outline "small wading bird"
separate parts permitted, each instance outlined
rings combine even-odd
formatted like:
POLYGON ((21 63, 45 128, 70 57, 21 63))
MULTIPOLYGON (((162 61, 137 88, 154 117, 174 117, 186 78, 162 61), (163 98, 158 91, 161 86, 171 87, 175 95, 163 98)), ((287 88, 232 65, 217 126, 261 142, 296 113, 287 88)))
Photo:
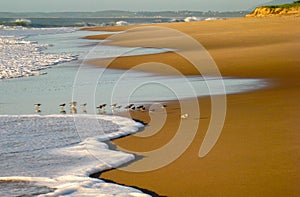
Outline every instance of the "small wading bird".
POLYGON ((77 114, 77 109, 74 107, 73 106, 70 110, 70 113, 73 114, 77 114))
POLYGON ((69 103, 69 104, 71 108, 75 108, 77 104, 77 102, 73 101, 69 103))
POLYGON ((101 104, 95 108, 99 109, 97 110, 103 110, 106 106, 108 104, 101 104))
POLYGON ((36 113, 40 113, 41 112, 40 108, 41 104, 39 103, 34 104, 35 107, 35 111, 36 113))
POLYGON ((107 104, 101 104, 95 108, 99 109, 98 110, 97 114, 105 114, 106 113, 105 108, 107 104))
POLYGON ((133 111, 137 108, 135 106, 132 107, 128 109, 133 111))
POLYGON ((116 103, 111 105, 111 109, 112 113, 114 113, 120 109, 121 109, 122 105, 119 105, 116 103))
POLYGON ((80 105, 83 109, 84 108, 87 106, 87 103, 84 103, 80 105))
POLYGON ((63 103, 59 105, 62 109, 64 108, 66 104, 64 103, 63 103))
POLYGON ((126 106, 125 109, 132 109, 134 106, 134 104, 130 104, 126 106))
POLYGON ((114 108, 119 109, 123 106, 122 105, 118 105, 114 108))
POLYGON ((101 104, 96 108, 102 109, 106 107, 108 105, 106 104, 101 104))
POLYGON ((119 109, 123 106, 121 105, 117 105, 119 104, 115 103, 111 105, 112 110, 119 109))
POLYGON ((82 108, 82 113, 87 113, 86 107, 87 105, 87 103, 84 103, 80 105, 82 108))
POLYGON ((37 108, 38 108, 42 105, 39 103, 37 103, 33 105, 37 108))
POLYGON ((136 108, 139 109, 141 111, 145 111, 146 109, 147 108, 143 105, 141 105, 136 108))

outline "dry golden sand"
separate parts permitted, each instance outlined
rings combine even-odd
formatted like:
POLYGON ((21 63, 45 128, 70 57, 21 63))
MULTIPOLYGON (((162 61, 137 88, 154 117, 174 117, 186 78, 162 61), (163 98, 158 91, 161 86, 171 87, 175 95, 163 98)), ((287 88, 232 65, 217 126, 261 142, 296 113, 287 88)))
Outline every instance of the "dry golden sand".
MULTIPOLYGON (((201 113, 198 132, 188 149, 173 163, 155 171, 140 173, 132 173, 119 170, 114 170, 103 173, 101 177, 127 185, 136 186, 154 191, 160 195, 175 196, 300 196, 300 131, 299 127, 300 109, 299 103, 300 99, 300 17, 279 17, 277 18, 252 18, 186 23, 163 24, 157 25, 176 29, 190 35, 204 45, 214 59, 223 76, 246 78, 260 78, 267 79, 271 84, 269 88, 252 92, 227 96, 227 115, 222 133, 217 143, 210 153, 204 158, 198 158, 198 152, 210 120, 211 109, 209 97, 199 98, 201 113)), ((113 140, 117 145, 135 151, 147 151, 156 149, 166 144, 176 133, 180 119, 180 105, 175 101, 168 104, 167 113, 167 120, 163 128, 156 135, 146 138, 142 138, 134 136, 113 140)), ((173 53, 118 58, 109 67, 129 70, 134 65, 146 62, 162 62, 177 68, 185 75, 198 74, 186 60, 173 53)), ((109 44, 128 46, 138 46, 142 45, 148 47, 165 45, 160 39, 144 42, 142 37, 134 36, 127 39, 117 39, 109 44)), ((150 121, 147 112, 134 112, 131 116, 146 122, 150 121)), ((121 26, 120 27, 98 28, 93 30, 116 31, 123 30, 121 26)), ((155 69, 148 69, 138 68, 147 71, 168 73, 168 71, 162 71, 155 69)), ((190 117, 182 121, 188 121, 192 124, 197 118, 190 117)), ((93 64, 102 65, 104 60, 94 60, 93 64)), ((144 132, 150 131, 153 126, 149 123, 144 132)))

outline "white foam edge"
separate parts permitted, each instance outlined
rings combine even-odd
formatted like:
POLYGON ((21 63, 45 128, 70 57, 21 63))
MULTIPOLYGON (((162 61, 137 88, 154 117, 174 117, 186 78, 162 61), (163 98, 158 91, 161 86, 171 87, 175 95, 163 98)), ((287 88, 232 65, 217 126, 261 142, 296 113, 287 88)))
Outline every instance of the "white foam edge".
POLYGON ((0 181, 10 181, 15 182, 19 181, 24 182, 29 182, 33 183, 37 186, 44 186, 55 189, 53 192, 47 193, 39 196, 49 197, 68 196, 91 196, 100 197, 104 196, 107 197, 111 196, 115 196, 144 197, 149 197, 149 195, 142 193, 140 190, 129 187, 119 185, 110 183, 107 183, 100 179, 94 179, 87 177, 80 177, 68 176, 60 177, 52 179, 45 177, 30 177, 14 176, 12 177, 0 177, 0 181))
POLYGON ((111 121, 120 127, 118 131, 113 134, 109 134, 106 136, 98 136, 86 139, 77 145, 56 150, 56 153, 71 155, 69 154, 83 155, 92 154, 97 160, 98 158, 100 165, 91 167, 87 169, 73 169, 74 175, 71 171, 70 174, 54 178, 44 177, 26 177, 20 176, 4 177, 0 177, 0 181, 18 181, 33 182, 38 186, 45 186, 56 189, 55 191, 44 195, 49 197, 56 196, 70 195, 75 196, 131 196, 149 196, 136 189, 111 183, 106 183, 100 179, 94 179, 89 177, 91 174, 103 171, 111 168, 115 168, 136 158, 133 154, 126 153, 119 151, 110 150, 107 144, 101 141, 104 141, 137 132, 143 125, 128 118, 116 116, 100 115, 90 115, 86 114, 80 115, 42 115, 34 114, 32 115, 0 115, 0 118, 6 118, 31 117, 36 118, 51 117, 88 118, 96 118, 104 120, 111 121))

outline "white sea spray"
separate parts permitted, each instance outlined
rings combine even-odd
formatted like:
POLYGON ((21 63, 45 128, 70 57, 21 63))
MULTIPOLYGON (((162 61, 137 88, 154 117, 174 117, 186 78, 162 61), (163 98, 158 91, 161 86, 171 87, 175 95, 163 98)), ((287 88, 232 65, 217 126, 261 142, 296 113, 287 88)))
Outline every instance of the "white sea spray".
POLYGON ((49 45, 43 45, 36 42, 25 41, 22 37, 16 37, 10 36, 8 37, 0 37, 0 79, 5 79, 22 77, 37 76, 47 73, 41 71, 45 69, 57 64, 72 61, 77 59, 77 55, 65 54, 48 54, 43 52, 49 45))

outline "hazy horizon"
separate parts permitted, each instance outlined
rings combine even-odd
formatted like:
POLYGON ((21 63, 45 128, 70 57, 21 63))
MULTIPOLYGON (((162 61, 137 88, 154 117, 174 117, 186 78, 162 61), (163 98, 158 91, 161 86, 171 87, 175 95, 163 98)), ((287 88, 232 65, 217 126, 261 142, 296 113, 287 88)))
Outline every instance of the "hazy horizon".
POLYGON ((186 1, 178 0, 166 0, 162 1, 156 0, 146 0, 142 1, 138 0, 126 0, 128 1, 120 0, 103 0, 100 2, 97 0, 87 0, 83 2, 79 0, 54 0, 46 2, 38 0, 29 0, 25 1, 15 0, 5 0, 0 2, 0 12, 68 12, 72 11, 77 12, 91 12, 109 10, 134 11, 177 11, 181 10, 200 11, 238 11, 247 10, 259 4, 264 3, 270 0, 254 0, 250 1, 230 0, 226 1, 226 2, 218 0, 190 0, 186 1))

